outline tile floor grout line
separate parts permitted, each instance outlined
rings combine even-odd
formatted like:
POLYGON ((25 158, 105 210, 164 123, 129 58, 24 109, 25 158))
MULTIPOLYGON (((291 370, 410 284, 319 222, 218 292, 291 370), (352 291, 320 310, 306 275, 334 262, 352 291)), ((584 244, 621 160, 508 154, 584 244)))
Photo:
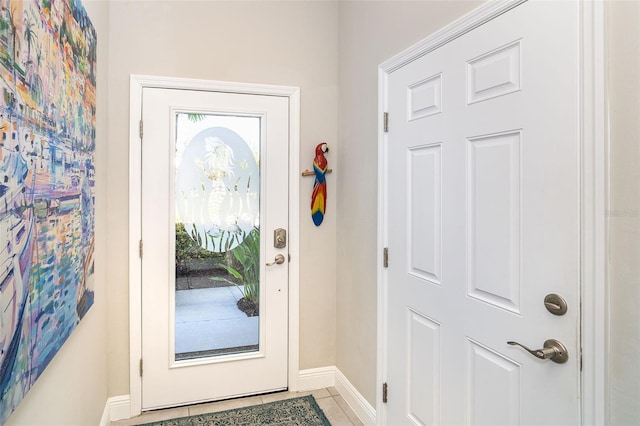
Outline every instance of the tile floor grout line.
POLYGON ((341 411, 344 415, 347 420, 352 426, 353 424, 350 417, 346 412, 343 407, 339 404, 335 397, 336 396, 331 395, 331 397, 335 403, 340 409, 341 411))

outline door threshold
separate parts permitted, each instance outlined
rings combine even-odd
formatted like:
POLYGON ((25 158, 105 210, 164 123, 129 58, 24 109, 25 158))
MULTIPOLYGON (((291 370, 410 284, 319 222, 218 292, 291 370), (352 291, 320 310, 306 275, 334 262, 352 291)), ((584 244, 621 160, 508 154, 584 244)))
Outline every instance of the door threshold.
POLYGON ((248 346, 244 346, 231 348, 211 350, 190 352, 180 353, 175 353, 175 360, 179 361, 210 357, 214 356, 229 355, 235 355, 245 353, 254 352, 259 349, 259 345, 250 345, 248 346))
MULTIPOLYGON (((251 400, 255 398, 260 398, 264 396, 269 397, 269 402, 281 399, 289 399, 287 398, 271 398, 268 396, 281 394, 285 395, 288 391, 288 388, 283 388, 281 389, 270 390, 263 392, 251 393, 244 395, 239 395, 227 397, 220 399, 216 399, 180 404, 148 409, 143 409, 141 413, 147 413, 162 412, 165 410, 172 410, 189 409, 193 407, 204 406, 215 404, 221 404, 232 403, 236 401, 240 402, 244 400, 251 400)), ((247 405, 242 405, 232 408, 239 408, 251 405, 256 405, 264 402, 260 401, 247 405)), ((219 412, 224 410, 215 410, 219 412)), ((304 395, 309 394, 307 391, 304 395)))

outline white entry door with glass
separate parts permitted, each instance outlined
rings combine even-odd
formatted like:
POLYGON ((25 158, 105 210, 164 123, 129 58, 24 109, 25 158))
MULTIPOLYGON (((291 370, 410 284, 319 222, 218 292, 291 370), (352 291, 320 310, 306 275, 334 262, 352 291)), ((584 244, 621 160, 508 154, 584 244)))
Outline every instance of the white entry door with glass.
POLYGON ((288 175, 289 101, 288 97, 161 88, 144 88, 142 98, 142 211, 142 409, 146 410, 286 389, 288 358, 288 254, 287 241, 288 213, 288 175))

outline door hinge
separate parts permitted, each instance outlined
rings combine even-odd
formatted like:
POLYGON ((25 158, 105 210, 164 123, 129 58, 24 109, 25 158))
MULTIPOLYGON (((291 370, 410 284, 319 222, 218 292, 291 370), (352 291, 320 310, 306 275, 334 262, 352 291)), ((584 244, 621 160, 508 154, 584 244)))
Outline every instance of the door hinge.
POLYGON ((143 122, 141 119, 139 122, 139 136, 141 140, 143 137, 143 122))
POLYGON ((382 401, 383 403, 387 403, 388 399, 388 386, 386 382, 382 384, 382 401))
POLYGON ((389 259, 388 249, 386 246, 383 250, 383 267, 387 268, 389 259))
POLYGON ((139 364, 139 372, 141 378, 143 375, 143 361, 141 357, 139 364))
POLYGON ((143 241, 141 240, 139 240, 139 257, 142 258, 143 254, 143 241))
POLYGON ((383 130, 386 134, 389 130, 389 114, 388 112, 384 112, 383 117, 383 130))

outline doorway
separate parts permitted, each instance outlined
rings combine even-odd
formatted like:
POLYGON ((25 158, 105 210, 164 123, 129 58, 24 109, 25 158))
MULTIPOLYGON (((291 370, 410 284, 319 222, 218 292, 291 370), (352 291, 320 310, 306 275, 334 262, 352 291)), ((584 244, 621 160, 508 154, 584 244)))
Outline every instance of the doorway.
POLYGON ((602 86, 591 73, 602 65, 593 59, 599 53, 597 18, 592 7, 572 2, 548 11, 544 2, 515 2, 508 5, 487 4, 381 66, 381 112, 387 112, 379 150, 381 156, 380 251, 389 267, 380 266, 379 307, 382 313, 380 332, 379 396, 381 421, 397 424, 478 424, 577 423, 599 414, 586 401, 596 404, 598 374, 582 367, 600 361, 603 353, 593 342, 603 343, 600 326, 593 327, 593 293, 602 294, 603 277, 586 264, 591 259, 604 264, 592 239, 601 237, 603 193, 597 189, 604 176, 589 169, 593 161, 604 157, 589 149, 604 147, 604 139, 585 123, 585 116, 603 120, 592 97, 602 86), (556 312, 549 286, 557 286, 574 311, 556 312), (549 333, 570 343, 557 349, 549 333), (536 341, 527 352, 520 336, 536 341), (540 22, 546 23, 544 33, 535 34, 540 22))
POLYGON ((139 123, 139 186, 130 192, 139 190, 140 202, 132 201, 132 219, 139 224, 138 261, 133 266, 139 288, 132 281, 132 368, 139 347, 138 377, 132 383, 132 414, 136 406, 134 387, 139 386, 140 410, 146 410, 242 396, 293 388, 291 368, 297 361, 296 339, 290 339, 290 330, 298 324, 292 316, 297 309, 297 266, 289 261, 297 251, 297 211, 292 208, 290 179, 298 169, 291 147, 296 144, 297 114, 297 89, 293 88, 139 77, 132 79, 132 101, 139 101, 139 108, 132 108, 132 123, 136 114, 139 123))

